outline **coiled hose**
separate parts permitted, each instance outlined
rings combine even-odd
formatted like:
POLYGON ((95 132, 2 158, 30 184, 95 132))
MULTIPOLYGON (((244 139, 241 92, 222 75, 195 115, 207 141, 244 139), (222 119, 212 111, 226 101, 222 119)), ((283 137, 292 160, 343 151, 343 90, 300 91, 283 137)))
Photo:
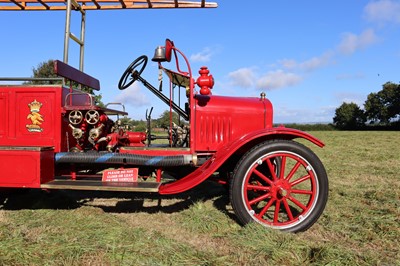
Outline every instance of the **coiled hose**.
POLYGON ((172 167, 177 166, 188 165, 193 163, 193 155, 162 156, 153 156, 130 154, 123 153, 95 152, 91 153, 91 152, 86 153, 80 152, 63 152, 55 154, 55 164, 68 163, 93 164, 122 164, 139 165, 159 167, 172 167))

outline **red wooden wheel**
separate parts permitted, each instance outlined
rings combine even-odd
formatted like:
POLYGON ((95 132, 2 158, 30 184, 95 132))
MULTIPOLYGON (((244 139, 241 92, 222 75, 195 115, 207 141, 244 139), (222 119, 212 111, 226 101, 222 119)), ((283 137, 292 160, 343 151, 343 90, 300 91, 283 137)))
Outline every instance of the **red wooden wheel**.
POLYGON ((328 193, 328 183, 326 173, 321 162, 313 152, 301 144, 291 141, 281 140, 283 141, 272 141, 260 144, 247 153, 238 164, 234 172, 231 188, 231 199, 232 205, 240 221, 244 224, 254 221, 271 228, 294 232, 303 231, 309 228, 320 216, 326 204, 328 193))

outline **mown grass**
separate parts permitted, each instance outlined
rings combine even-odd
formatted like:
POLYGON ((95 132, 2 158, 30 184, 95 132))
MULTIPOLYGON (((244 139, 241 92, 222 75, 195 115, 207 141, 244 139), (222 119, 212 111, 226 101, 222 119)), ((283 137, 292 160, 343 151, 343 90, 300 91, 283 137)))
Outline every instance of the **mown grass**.
POLYGON ((195 189, 175 197, 163 197, 160 201, 155 194, 133 194, 66 192, 60 191, 51 193, 36 191, 25 193, 0 192, 0 265, 399 265, 400 213, 400 132, 327 132, 311 132, 326 143, 326 148, 320 149, 305 141, 301 141, 315 151, 324 163, 330 180, 329 199, 325 212, 316 224, 305 233, 293 234, 264 229, 257 225, 239 226, 229 204, 225 188, 212 183, 206 183, 195 189))

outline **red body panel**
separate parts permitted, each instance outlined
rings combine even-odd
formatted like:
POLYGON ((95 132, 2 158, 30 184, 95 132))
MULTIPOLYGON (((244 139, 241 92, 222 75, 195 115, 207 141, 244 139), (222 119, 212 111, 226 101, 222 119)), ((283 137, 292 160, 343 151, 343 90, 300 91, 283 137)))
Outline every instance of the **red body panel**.
POLYGON ((62 114, 61 106, 62 90, 60 86, 39 86, 35 87, 29 86, 22 86, 4 87, 0 86, 0 118, 2 122, 0 128, 0 146, 50 146, 55 147, 56 152, 61 150, 61 134, 62 130, 61 126, 62 114))
POLYGON ((1 171, 0 178, 0 187, 18 187, 39 188, 41 183, 45 183, 54 179, 54 151, 52 147, 0 147, 0 167, 1 171))
POLYGON ((225 145, 244 135, 258 130, 272 127, 273 119, 273 112, 272 105, 269 100, 265 99, 255 98, 214 96, 214 95, 207 96, 195 95, 195 127, 193 128, 195 136, 195 150, 198 152, 215 152, 225 145))

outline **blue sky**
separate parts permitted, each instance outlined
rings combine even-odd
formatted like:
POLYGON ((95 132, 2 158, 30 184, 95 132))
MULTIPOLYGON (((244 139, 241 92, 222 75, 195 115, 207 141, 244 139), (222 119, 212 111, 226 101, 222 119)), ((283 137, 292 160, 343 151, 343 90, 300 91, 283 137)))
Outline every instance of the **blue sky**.
MULTIPOLYGON (((400 83, 400 0, 325 0, 292 1, 286 0, 232 1, 220 0, 216 9, 125 10, 113 11, 88 11, 86 29, 85 72, 100 79, 103 102, 123 101, 131 118, 145 120, 145 110, 154 106, 153 117, 157 118, 168 107, 137 82, 125 91, 118 90, 117 84, 126 67, 137 57, 144 54, 151 58, 157 45, 163 45, 166 38, 170 38, 189 59, 195 76, 202 65, 208 66, 215 79, 213 94, 235 96, 259 96, 261 92, 265 92, 274 105, 274 122, 279 123, 331 122, 336 108, 343 102, 354 102, 362 106, 369 93, 379 91, 386 81, 400 83)), ((0 12, 0 77, 31 76, 33 67, 44 61, 63 58, 65 11, 49 12, 0 12)), ((158 86, 158 75, 157 64, 150 62, 141 76, 158 86)), ((78 68, 78 46, 71 41, 69 64, 78 68)), ((79 12, 73 12, 72 33, 79 35, 79 12)))

